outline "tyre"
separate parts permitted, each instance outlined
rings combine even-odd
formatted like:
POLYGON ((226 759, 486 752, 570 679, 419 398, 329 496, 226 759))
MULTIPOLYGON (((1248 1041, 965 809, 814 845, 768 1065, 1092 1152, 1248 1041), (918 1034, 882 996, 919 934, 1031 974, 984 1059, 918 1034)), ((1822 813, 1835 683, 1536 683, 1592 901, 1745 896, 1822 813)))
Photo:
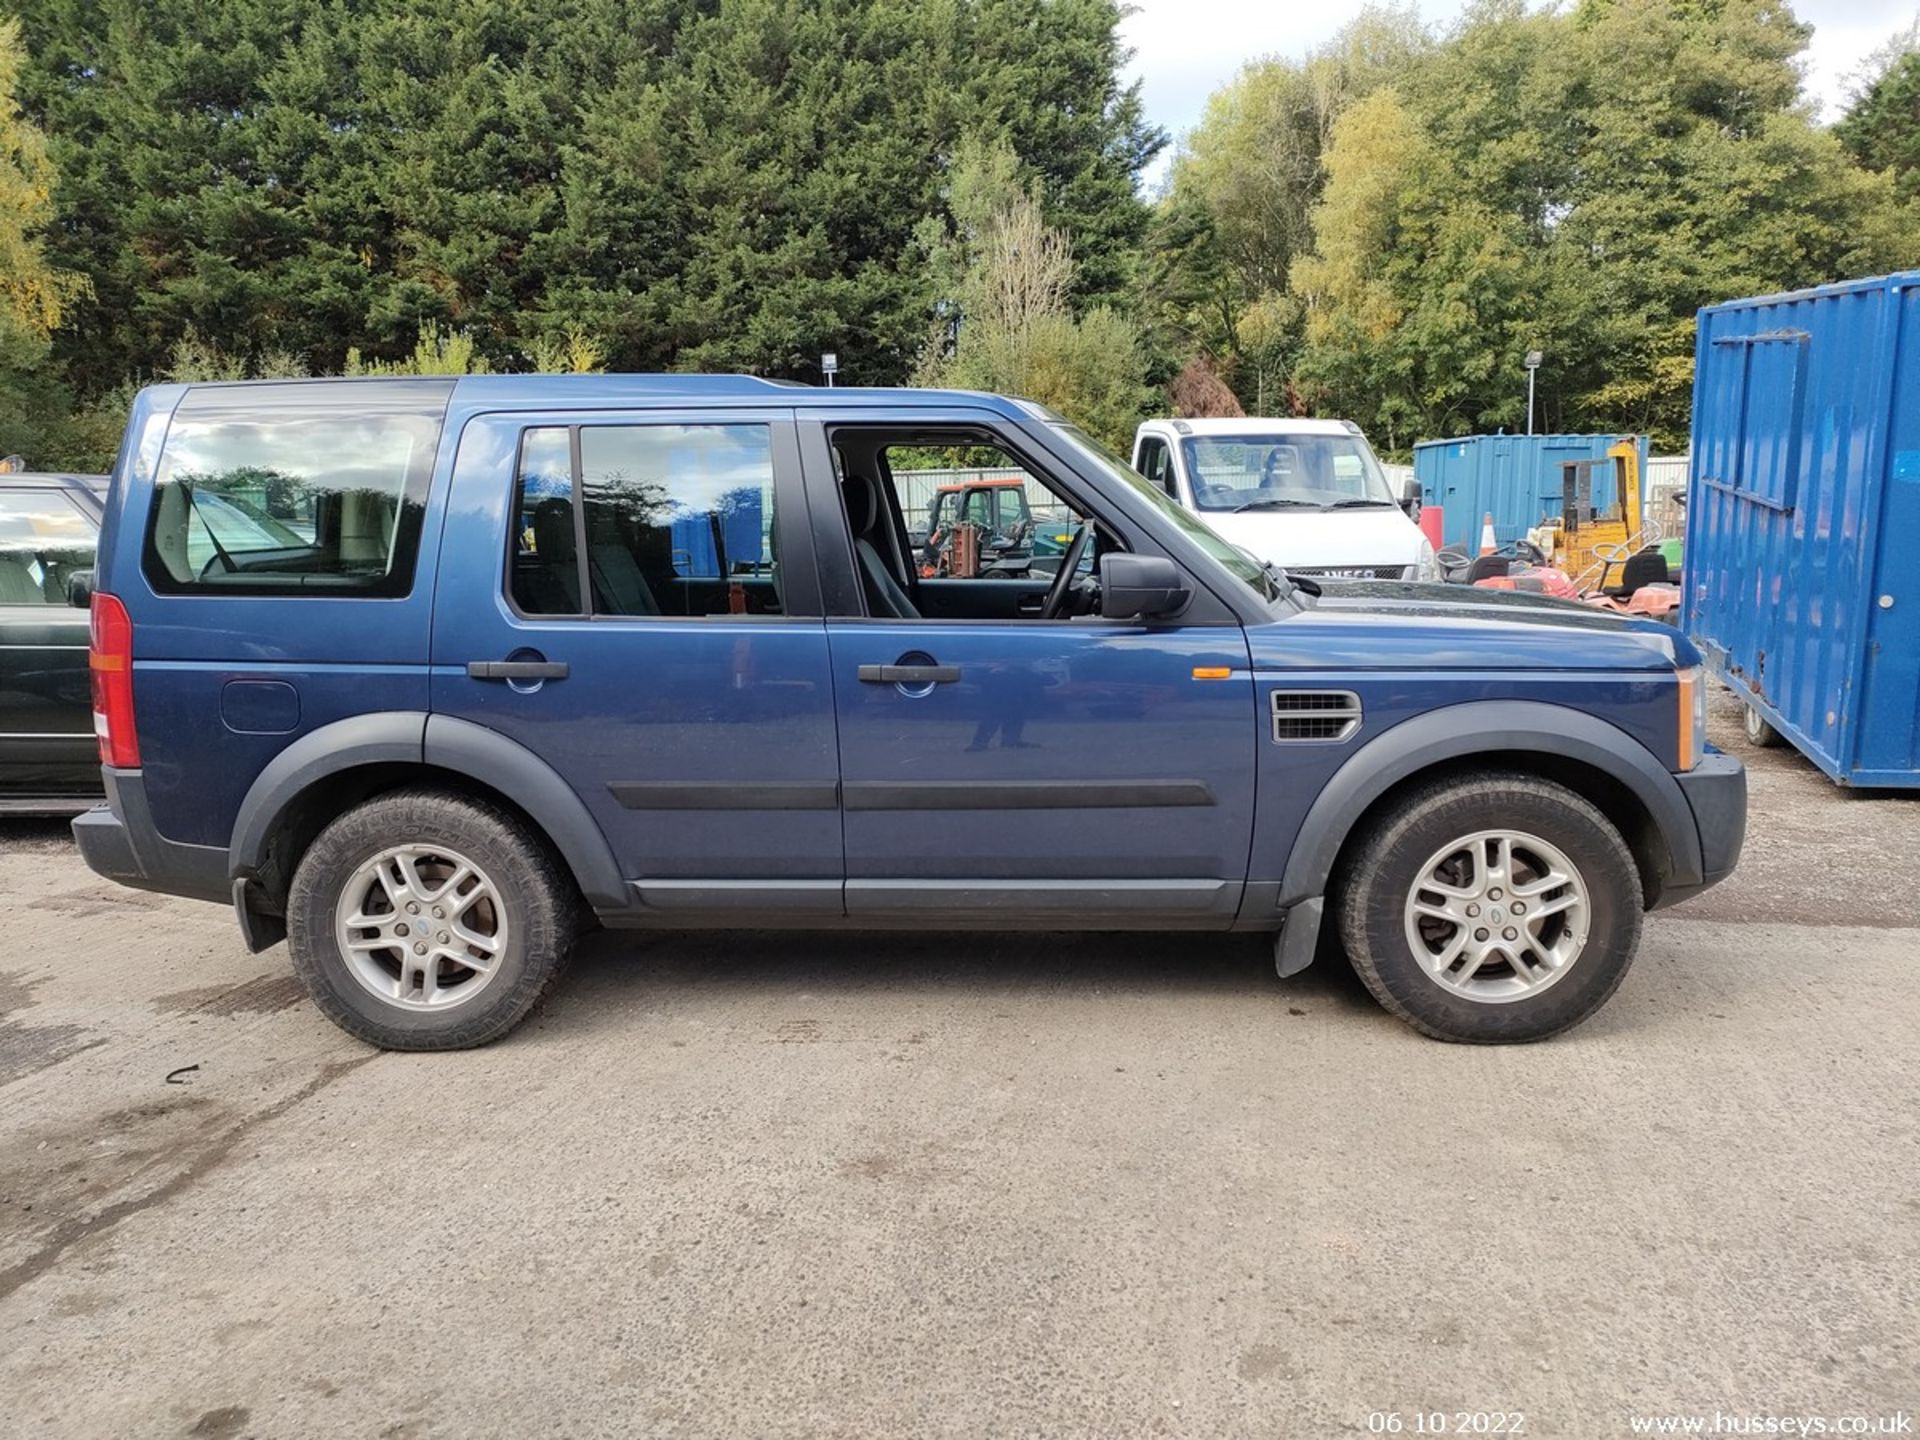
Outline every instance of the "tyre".
POLYGON ((1784 738, 1763 716, 1755 707, 1748 705, 1744 707, 1743 725, 1744 733, 1749 743, 1759 748, 1776 748, 1784 743, 1784 738))
POLYGON ((1644 901, 1638 868, 1621 835, 1595 806, 1563 786, 1517 773, 1484 773, 1429 783, 1399 798, 1358 836, 1333 894, 1342 941, 1357 975, 1386 1009, 1425 1035, 1458 1043, 1512 1043, 1542 1039, 1570 1028, 1594 1013, 1622 982, 1638 946, 1644 901))
POLYGON ((579 907, 571 884, 544 844, 515 817, 484 801, 437 791, 411 790, 382 795, 341 815, 317 836, 296 868, 288 899, 288 943, 295 969, 318 1008, 345 1031, 368 1043, 391 1050, 447 1050, 482 1045, 506 1033, 534 1009, 559 978, 571 953, 579 907))

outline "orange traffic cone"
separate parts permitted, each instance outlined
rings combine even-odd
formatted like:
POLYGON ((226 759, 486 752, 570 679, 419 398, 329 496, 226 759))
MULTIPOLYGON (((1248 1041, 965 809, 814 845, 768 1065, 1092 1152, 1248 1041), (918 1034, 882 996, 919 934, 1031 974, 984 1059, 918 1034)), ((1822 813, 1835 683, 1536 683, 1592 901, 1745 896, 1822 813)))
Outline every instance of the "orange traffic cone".
POLYGON ((1493 553, 1499 548, 1495 533, 1493 518, 1490 512, 1486 512, 1483 524, 1479 553, 1486 556, 1493 553))

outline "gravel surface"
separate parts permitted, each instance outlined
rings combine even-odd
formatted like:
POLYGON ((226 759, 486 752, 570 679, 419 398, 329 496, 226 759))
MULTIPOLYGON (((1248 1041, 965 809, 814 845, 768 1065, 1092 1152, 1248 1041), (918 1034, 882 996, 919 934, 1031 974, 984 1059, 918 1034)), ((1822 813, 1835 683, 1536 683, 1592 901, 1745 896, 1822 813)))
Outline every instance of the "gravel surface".
POLYGON ((1384 1016, 1341 966, 1278 983, 1257 939, 1161 936, 597 936, 553 1004, 506 1043, 451 1056, 376 1055, 339 1034, 303 999, 280 950, 247 957, 221 909, 115 889, 87 873, 55 823, 0 826, 0 1355, 0 1434, 44 1436, 896 1435, 1368 1435, 1370 1414, 1437 1412, 1521 1413, 1527 1435, 1627 1436, 1633 1415, 1889 1416, 1920 1401, 1920 997, 1920 801, 1849 797, 1790 751, 1749 751, 1723 698, 1713 734, 1753 766, 1753 815, 1743 868, 1716 892, 1650 920, 1639 964, 1597 1020, 1544 1046, 1479 1050, 1426 1042, 1384 1016))

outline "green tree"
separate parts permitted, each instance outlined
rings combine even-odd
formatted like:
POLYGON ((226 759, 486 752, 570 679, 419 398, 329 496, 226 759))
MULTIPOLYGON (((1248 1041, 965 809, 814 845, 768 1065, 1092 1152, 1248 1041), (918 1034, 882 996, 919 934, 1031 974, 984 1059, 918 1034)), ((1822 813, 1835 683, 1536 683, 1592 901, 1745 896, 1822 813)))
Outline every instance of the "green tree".
POLYGON ((1158 344, 1176 351, 1220 356, 1246 400, 1259 409, 1299 344, 1301 315, 1286 299, 1291 266, 1312 244, 1312 213, 1326 181, 1325 153, 1333 127, 1344 110, 1420 60, 1431 43, 1412 8, 1369 8, 1329 43, 1300 61, 1269 59, 1251 62, 1209 100, 1202 122, 1184 141, 1150 235, 1145 290, 1158 344), (1251 341, 1241 327, 1250 318, 1260 338, 1251 341))
POLYGON ((420 324, 413 352, 396 360, 367 359, 356 348, 348 349, 344 373, 353 376, 440 376, 490 373, 491 367, 485 356, 480 354, 472 332, 464 330, 445 330, 434 320, 420 324))
POLYGON ((1290 272, 1308 318, 1299 370, 1318 404, 1369 423, 1396 450, 1421 437, 1516 425, 1525 417, 1525 351, 1542 349, 1541 418, 1547 428, 1647 431, 1667 446, 1684 444, 1690 409, 1694 312, 1705 303, 1889 269, 1920 258, 1920 228, 1888 175, 1863 172, 1801 106, 1795 60, 1808 32, 1769 0, 1723 0, 1688 7, 1665 0, 1591 0, 1569 13, 1527 10, 1516 0, 1486 0, 1394 88, 1353 107, 1335 129, 1324 163, 1330 178, 1314 218, 1315 251, 1290 272))
POLYGON ((1136 325, 1109 306, 1095 306, 1077 319, 1071 311, 1077 264, 1066 231, 1046 225, 1038 199, 1020 186, 1006 147, 968 146, 951 185, 957 225, 933 244, 932 269, 958 277, 951 303, 958 333, 949 354, 945 327, 937 329, 921 355, 916 377, 921 384, 1007 392, 1053 407, 1111 445, 1123 445, 1154 397, 1145 380, 1147 362, 1136 325))
POLYGON ((1893 172, 1904 197, 1920 197, 1920 20, 1913 27, 1894 38, 1834 131, 1853 159, 1867 170, 1893 172))
POLYGON ((43 463, 66 408, 66 395, 45 371, 50 338, 73 304, 88 292, 84 277, 51 262, 43 235, 55 216, 53 169, 43 134, 23 115, 16 99, 24 55, 18 21, 0 18, 0 454, 23 454, 35 463, 43 463))
POLYGON ((955 146, 968 133, 1005 137, 1039 187, 1048 222, 1068 231, 1080 258, 1073 303, 1081 309, 1124 292, 1147 216, 1134 181, 1161 141, 1121 81, 1115 0, 556 0, 539 6, 501 0, 19 0, 33 54, 22 90, 65 176, 52 243, 55 263, 95 276, 100 297, 55 338, 58 361, 89 386, 159 370, 188 329, 250 364, 267 351, 293 353, 317 371, 410 356, 423 322, 468 335, 490 366, 508 368, 571 327, 601 339, 601 362, 618 369, 723 368, 811 378, 822 349, 837 349, 851 378, 884 383, 906 376, 939 292, 921 262, 915 227, 944 208, 944 177, 955 146))

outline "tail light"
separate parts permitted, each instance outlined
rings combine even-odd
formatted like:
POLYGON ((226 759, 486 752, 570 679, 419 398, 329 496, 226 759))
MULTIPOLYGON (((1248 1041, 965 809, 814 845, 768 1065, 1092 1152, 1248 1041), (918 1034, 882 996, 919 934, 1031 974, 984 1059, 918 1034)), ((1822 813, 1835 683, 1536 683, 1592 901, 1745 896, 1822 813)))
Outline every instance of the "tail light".
POLYGON ((90 667, 94 725, 103 765, 119 768, 139 768, 140 760, 134 713, 132 682, 132 624, 124 604, 114 595, 97 592, 92 597, 90 615, 90 667))

